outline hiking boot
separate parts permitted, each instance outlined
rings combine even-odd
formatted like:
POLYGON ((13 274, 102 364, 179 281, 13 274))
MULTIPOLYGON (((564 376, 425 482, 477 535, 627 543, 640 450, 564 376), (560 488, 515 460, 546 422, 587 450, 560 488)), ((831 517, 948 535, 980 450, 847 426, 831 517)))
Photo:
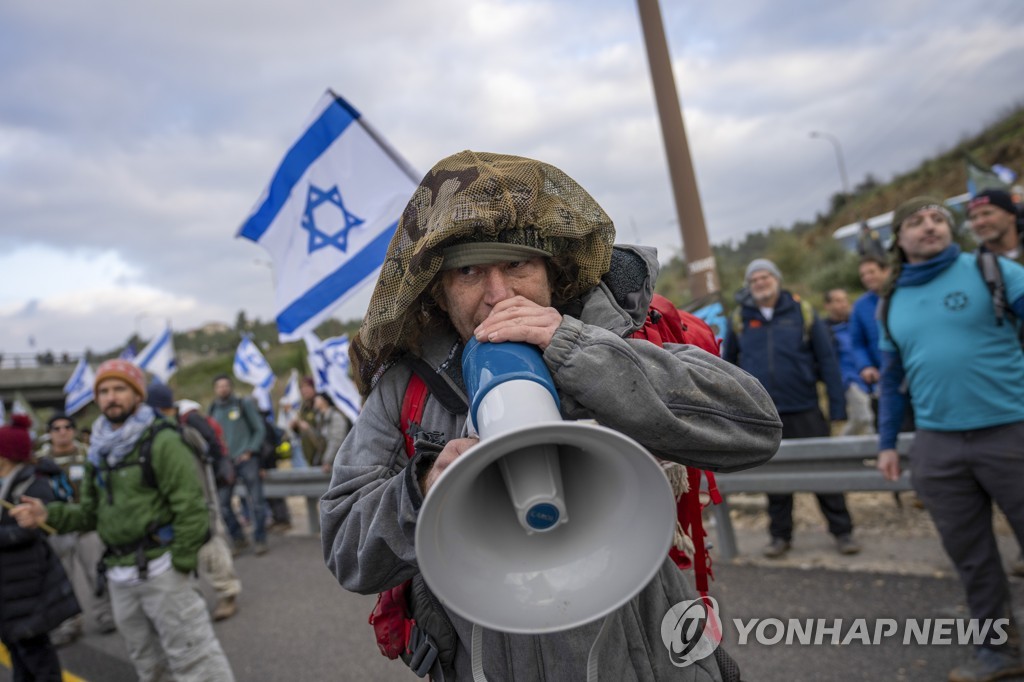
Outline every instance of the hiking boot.
POLYGON ((237 609, 236 599, 234 595, 221 597, 213 611, 212 616, 214 621, 219 621, 224 620, 232 616, 236 613, 237 609))
POLYGON ((265 555, 268 551, 268 547, 266 543, 257 541, 254 545, 254 553, 258 556, 265 555))
POLYGON ((854 540, 850 534, 845 534, 836 537, 836 545, 838 553, 845 555, 851 555, 858 554, 861 550, 860 545, 854 540))
POLYGON ((54 648, 59 648, 70 645, 78 639, 82 634, 82 620, 79 614, 61 623, 57 628, 50 632, 49 637, 51 643, 54 648))
POLYGON ((791 549, 791 541, 776 537, 771 539, 770 543, 763 549, 763 555, 768 558, 780 558, 791 549))
POLYGON ((275 533, 284 534, 292 528, 292 524, 290 522, 282 521, 275 521, 267 528, 268 532, 275 533))
POLYGON ((250 544, 248 540, 244 538, 234 539, 232 547, 232 556, 236 557, 248 548, 249 548, 250 544))
POLYGON ((970 661, 952 670, 948 678, 949 682, 986 682, 1012 676, 1024 674, 1024 666, 1017 655, 986 648, 979 647, 970 661))

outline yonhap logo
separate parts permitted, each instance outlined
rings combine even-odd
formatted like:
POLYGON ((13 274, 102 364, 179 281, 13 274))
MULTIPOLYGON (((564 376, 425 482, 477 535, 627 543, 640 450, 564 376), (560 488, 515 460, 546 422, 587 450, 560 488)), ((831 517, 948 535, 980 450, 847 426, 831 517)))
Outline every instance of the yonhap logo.
POLYGON ((670 660, 674 666, 684 667, 711 655, 722 641, 722 624, 718 612, 718 605, 715 599, 707 597, 676 603, 664 616, 661 626, 662 641, 669 653, 670 660))

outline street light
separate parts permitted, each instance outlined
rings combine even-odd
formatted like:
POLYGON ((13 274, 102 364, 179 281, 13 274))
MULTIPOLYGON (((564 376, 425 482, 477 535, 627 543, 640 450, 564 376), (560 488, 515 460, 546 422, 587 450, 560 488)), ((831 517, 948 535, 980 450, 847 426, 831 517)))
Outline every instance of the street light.
POLYGON ((844 159, 843 150, 837 137, 829 133, 816 131, 811 131, 809 135, 812 138, 820 138, 827 139, 834 147, 837 163, 841 179, 844 194, 850 195, 849 184, 844 159))

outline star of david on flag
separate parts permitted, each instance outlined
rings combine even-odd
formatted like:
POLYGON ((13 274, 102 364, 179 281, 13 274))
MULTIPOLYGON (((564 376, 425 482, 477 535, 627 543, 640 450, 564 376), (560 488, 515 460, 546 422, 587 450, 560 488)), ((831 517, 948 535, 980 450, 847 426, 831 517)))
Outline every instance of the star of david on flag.
POLYGON ((250 336, 244 336, 237 348, 233 363, 233 374, 240 381, 268 391, 275 382, 275 376, 272 368, 250 336))
POLYGON ((313 329, 349 296, 376 276, 403 210, 421 177, 374 131, 356 109, 329 89, 318 103, 298 140, 291 146, 253 210, 237 234, 262 246, 273 259, 276 284, 276 320, 281 341, 295 341, 313 329))
POLYGON ((306 207, 302 222, 302 227, 309 232, 308 252, 311 254, 318 249, 328 246, 334 246, 344 253, 347 249, 348 233, 353 227, 357 227, 365 222, 346 210, 339 190, 336 185, 329 190, 325 191, 311 184, 308 193, 306 207), (329 234, 322 230, 317 223, 316 209, 325 204, 335 206, 345 223, 333 234, 329 234))

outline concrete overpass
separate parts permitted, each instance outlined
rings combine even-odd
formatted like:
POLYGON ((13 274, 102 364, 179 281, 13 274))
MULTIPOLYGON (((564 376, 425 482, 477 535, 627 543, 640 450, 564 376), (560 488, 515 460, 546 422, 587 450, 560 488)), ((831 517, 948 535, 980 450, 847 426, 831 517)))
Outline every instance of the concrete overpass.
POLYGON ((43 358, 39 356, 24 354, 13 355, 5 354, 0 361, 0 396, 6 408, 10 408, 17 392, 34 407, 62 408, 64 404, 63 388, 73 372, 79 357, 43 358))

